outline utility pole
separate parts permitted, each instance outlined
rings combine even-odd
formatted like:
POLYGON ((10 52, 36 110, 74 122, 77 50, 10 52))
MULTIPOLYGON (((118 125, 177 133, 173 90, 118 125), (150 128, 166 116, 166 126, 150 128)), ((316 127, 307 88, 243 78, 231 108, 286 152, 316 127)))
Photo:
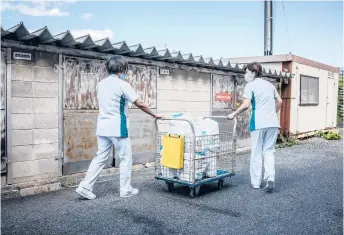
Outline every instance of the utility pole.
POLYGON ((264 3, 264 56, 268 56, 273 54, 273 4, 272 0, 265 0, 264 3))

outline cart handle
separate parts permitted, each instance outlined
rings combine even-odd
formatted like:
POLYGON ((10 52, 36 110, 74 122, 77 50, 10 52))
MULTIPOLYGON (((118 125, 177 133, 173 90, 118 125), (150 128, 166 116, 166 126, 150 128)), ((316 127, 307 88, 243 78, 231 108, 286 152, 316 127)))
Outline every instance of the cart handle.
POLYGON ((194 137, 195 135, 195 128, 193 123, 186 119, 182 119, 166 118, 163 118, 159 119, 155 119, 155 126, 158 133, 158 122, 159 120, 164 121, 183 121, 189 123, 189 126, 190 124, 192 131, 194 137))
MULTIPOLYGON (((229 120, 228 117, 229 116, 206 116, 208 117, 204 117, 203 119, 207 118, 211 118, 224 119, 229 120)), ((237 120, 236 116, 233 120, 234 120, 233 132, 232 132, 234 137, 236 136, 237 120)))
MULTIPOLYGON (((191 127, 193 135, 195 136, 195 128, 193 123, 186 119, 182 119, 166 118, 162 118, 160 119, 156 119, 155 122, 155 126, 158 133, 158 122, 159 120, 164 121, 181 121, 188 122, 191 127)), ((208 118, 212 118, 227 119, 228 121, 228 117, 226 116, 206 116, 208 117, 203 117, 203 119, 208 118)), ((232 119, 234 120, 233 132, 233 136, 236 136, 237 118, 232 119)))

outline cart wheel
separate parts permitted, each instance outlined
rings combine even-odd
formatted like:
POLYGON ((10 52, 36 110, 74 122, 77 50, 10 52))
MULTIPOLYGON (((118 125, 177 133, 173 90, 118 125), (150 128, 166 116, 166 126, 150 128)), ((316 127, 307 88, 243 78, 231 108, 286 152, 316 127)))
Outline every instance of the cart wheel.
POLYGON ((218 189, 222 189, 224 184, 224 180, 222 179, 221 178, 218 182, 218 189))
POLYGON ((166 182, 167 187, 168 191, 169 192, 173 192, 174 190, 174 183, 166 182))
POLYGON ((199 196, 200 188, 200 186, 195 186, 197 187, 191 187, 190 190, 190 196, 194 198, 195 197, 199 196))

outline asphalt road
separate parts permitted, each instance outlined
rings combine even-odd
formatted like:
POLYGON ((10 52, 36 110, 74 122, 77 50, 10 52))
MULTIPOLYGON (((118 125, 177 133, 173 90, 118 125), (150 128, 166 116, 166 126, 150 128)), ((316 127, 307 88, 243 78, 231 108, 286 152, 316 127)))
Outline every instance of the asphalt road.
POLYGON ((343 234, 343 158, 342 141, 326 141, 318 139, 310 139, 298 146, 276 150, 276 193, 269 194, 250 188, 249 179, 249 155, 241 155, 238 160, 237 175, 226 181, 225 187, 221 190, 217 190, 215 184, 206 186, 201 189, 201 195, 195 199, 188 197, 188 188, 179 188, 173 193, 166 192, 164 183, 153 180, 151 175, 143 175, 134 177, 134 186, 138 186, 141 192, 138 196, 127 199, 119 199, 118 180, 98 183, 94 189, 98 197, 95 201, 79 200, 73 189, 70 189, 22 198, 2 201, 1 229, 3 234, 70 234, 74 235, 81 234, 126 234, 130 235, 139 234, 196 234, 200 235, 205 234, 294 234, 343 234))

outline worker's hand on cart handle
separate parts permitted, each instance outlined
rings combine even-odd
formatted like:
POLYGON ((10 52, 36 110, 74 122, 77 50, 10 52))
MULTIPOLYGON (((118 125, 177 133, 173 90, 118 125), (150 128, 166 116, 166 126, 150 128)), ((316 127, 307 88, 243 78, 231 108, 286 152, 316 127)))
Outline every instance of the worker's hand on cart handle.
POLYGON ((227 117, 227 119, 232 120, 236 117, 235 116, 233 113, 231 115, 230 113, 227 117))
POLYGON ((163 117, 159 115, 154 115, 153 117, 156 119, 163 119, 163 117))

